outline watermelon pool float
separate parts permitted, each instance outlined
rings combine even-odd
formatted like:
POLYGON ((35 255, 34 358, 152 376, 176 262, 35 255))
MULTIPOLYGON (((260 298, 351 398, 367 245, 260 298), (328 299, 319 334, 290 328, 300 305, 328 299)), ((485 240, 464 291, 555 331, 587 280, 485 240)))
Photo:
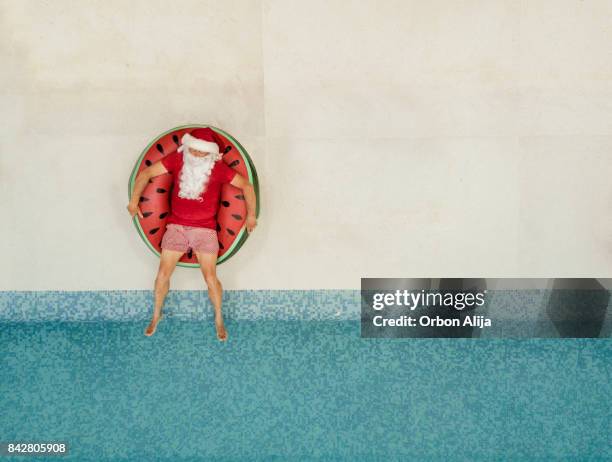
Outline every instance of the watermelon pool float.
MULTIPOLYGON (((209 127, 218 134, 226 146, 221 160, 249 180, 253 184, 257 200, 256 216, 259 216, 259 190, 256 170, 247 152, 232 136, 220 129, 207 125, 186 125, 171 129, 155 138, 141 153, 130 176, 128 192, 131 199, 136 177, 139 172, 171 153, 176 151, 184 134, 196 128, 209 127)), ((139 205, 144 218, 135 215, 134 222, 140 236, 150 249, 159 257, 161 250, 160 244, 166 229, 166 221, 169 214, 172 183, 172 176, 168 173, 151 179, 141 196, 139 205)), ((217 216, 217 230, 219 245, 217 264, 224 262, 236 253, 248 238, 248 233, 245 226, 247 210, 242 190, 226 183, 222 188, 219 209, 217 216)), ((190 251, 181 257, 178 265, 186 267, 199 267, 196 256, 190 251)))

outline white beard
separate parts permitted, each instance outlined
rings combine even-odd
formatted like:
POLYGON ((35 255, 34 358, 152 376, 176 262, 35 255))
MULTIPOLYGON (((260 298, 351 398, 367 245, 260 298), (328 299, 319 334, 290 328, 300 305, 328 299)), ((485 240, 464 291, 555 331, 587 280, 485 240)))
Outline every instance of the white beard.
POLYGON ((200 196, 204 190, 209 179, 212 170, 217 160, 217 156, 212 153, 205 157, 199 157, 192 155, 186 146, 183 153, 183 166, 180 174, 179 189, 178 196, 185 199, 189 199, 201 201, 203 200, 200 196))

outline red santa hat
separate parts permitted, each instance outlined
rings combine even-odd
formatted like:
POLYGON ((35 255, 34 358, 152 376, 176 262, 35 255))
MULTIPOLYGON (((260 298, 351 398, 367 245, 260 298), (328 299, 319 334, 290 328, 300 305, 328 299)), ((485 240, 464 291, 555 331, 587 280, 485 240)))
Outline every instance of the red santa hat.
POLYGON ((185 146, 199 151, 208 152, 219 155, 224 149, 224 144, 220 137, 209 127, 202 128, 197 128, 191 131, 191 133, 185 133, 181 140, 182 145, 178 148, 178 152, 182 152, 185 146))

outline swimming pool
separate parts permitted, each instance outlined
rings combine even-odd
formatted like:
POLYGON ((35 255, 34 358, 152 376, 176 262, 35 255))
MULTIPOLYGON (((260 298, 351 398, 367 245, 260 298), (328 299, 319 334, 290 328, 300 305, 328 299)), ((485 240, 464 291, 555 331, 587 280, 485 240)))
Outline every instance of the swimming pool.
POLYGON ((230 338, 226 345, 217 341, 211 321, 183 320, 168 316, 152 339, 142 336, 146 320, 82 322, 62 321, 0 323, 0 436, 2 440, 59 440, 69 442, 70 455, 56 460, 445 460, 602 460, 612 458, 609 442, 612 346, 608 339, 547 340, 469 339, 361 339, 357 320, 226 320, 230 338))

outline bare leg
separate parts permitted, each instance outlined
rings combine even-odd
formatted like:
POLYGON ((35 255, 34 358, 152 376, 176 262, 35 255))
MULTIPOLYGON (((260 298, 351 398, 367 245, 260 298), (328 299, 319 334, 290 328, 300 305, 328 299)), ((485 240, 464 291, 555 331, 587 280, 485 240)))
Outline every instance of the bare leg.
POLYGON ((162 315, 162 309, 165 298, 169 290, 169 284, 170 278, 179 260, 184 252, 172 251, 166 249, 162 249, 160 259, 160 263, 157 276, 155 282, 155 290, 154 288, 155 301, 153 317, 145 332, 146 337, 154 334, 158 323, 162 315))
POLYGON ((222 285, 216 274, 216 268, 217 254, 207 254, 197 252, 196 255, 200 264, 201 270, 208 288, 208 295, 214 307, 215 313, 215 325, 218 339, 224 342, 227 338, 227 332, 224 325, 222 313, 222 296, 223 290, 222 285))

